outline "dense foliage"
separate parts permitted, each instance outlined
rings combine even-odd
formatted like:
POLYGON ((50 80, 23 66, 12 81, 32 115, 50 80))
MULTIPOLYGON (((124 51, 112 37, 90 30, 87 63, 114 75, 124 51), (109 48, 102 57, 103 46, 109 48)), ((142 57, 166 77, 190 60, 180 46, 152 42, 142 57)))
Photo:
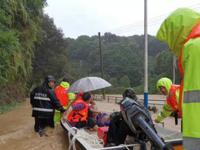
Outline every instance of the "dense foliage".
POLYGON ((41 20, 40 17, 42 13, 42 9, 45 4, 45 0, 1 0, 0 3, 0 73, 1 71, 0 78, 0 89, 1 87, 0 99, 5 99, 3 100, 9 101, 13 98, 14 99, 19 96, 24 94, 25 89, 26 85, 26 82, 29 78, 32 70, 31 63, 31 59, 33 52, 34 44, 37 40, 40 32, 40 24, 41 20), (15 95, 17 97, 12 97, 15 95))
POLYGON ((36 45, 36 50, 34 51, 33 66, 32 83, 37 83, 38 81, 43 80, 44 77, 49 74, 53 75, 57 78, 59 78, 67 74, 68 72, 68 66, 67 45, 67 41, 64 39, 62 31, 55 26, 53 20, 46 15, 45 14, 42 18, 42 31, 41 40, 36 45))
MULTIPOLYGON (((126 37, 117 36, 116 34, 106 33, 101 37, 102 41, 102 48, 104 71, 105 78, 113 84, 111 91, 116 92, 122 92, 116 89, 126 88, 130 86, 136 88, 138 92, 143 92, 144 62, 144 36, 139 36, 137 35, 126 37)), ((79 36, 76 40, 72 39, 67 39, 69 44, 69 57, 71 64, 71 73, 77 78, 90 75, 91 76, 95 75, 99 76, 101 75, 100 70, 99 45, 97 36, 87 37, 89 36, 79 36)), ((155 93, 156 91, 155 86, 156 82, 159 78, 163 76, 172 77, 172 54, 168 51, 166 51, 167 47, 162 43, 156 40, 154 36, 149 36, 149 91, 155 93)))
MULTIPOLYGON (((58 79, 66 76, 73 81, 86 76, 101 76, 100 67, 99 43, 98 36, 89 37, 84 35, 80 36, 76 39, 68 38, 64 38, 62 30, 57 28, 51 18, 43 13, 43 8, 46 4, 46 0, 2 0, 0 3, 0 86, 1 90, 0 95, 0 100, 4 100, 6 102, 10 102, 14 100, 19 100, 26 93, 28 93, 30 88, 41 81, 46 75, 51 74, 55 76, 58 79)), ((127 87, 134 87, 138 92, 142 93, 143 89, 144 63, 144 36, 137 35, 126 37, 120 36, 110 33, 106 33, 101 37, 102 43, 102 52, 103 60, 104 78, 112 83, 113 87, 107 92, 116 93, 121 93, 122 90, 127 87)), ((149 36, 149 89, 150 93, 156 93, 155 84, 160 77, 166 76, 172 78, 172 54, 168 51, 166 51, 167 47, 158 41, 153 36, 149 36)))

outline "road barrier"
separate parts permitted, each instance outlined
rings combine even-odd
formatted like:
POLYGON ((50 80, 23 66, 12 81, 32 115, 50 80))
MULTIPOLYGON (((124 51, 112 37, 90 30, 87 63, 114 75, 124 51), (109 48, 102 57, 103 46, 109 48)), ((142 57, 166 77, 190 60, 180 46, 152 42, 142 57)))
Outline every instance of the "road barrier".
MULTIPOLYGON (((112 102, 116 103, 120 102, 122 100, 122 96, 108 95, 106 95, 105 100, 106 101, 109 103, 114 103, 112 102)), ((161 99, 163 100, 155 99, 157 100, 153 99, 150 99, 149 97, 149 103, 147 103, 151 106, 156 106, 154 105, 162 106, 164 104, 165 100, 161 99)), ((94 98, 94 100, 99 101, 103 101, 104 100, 102 95, 95 95, 94 98)), ((140 98, 139 97, 139 100, 142 104, 144 100, 140 98)))

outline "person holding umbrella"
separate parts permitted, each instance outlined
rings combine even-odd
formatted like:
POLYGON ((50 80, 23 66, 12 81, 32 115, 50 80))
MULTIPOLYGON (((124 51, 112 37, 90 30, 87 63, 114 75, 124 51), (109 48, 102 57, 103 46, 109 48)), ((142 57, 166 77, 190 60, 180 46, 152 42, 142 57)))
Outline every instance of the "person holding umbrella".
POLYGON ((95 129, 96 122, 95 121, 93 117, 93 114, 91 110, 89 105, 92 97, 90 93, 88 92, 84 92, 86 93, 83 93, 81 97, 80 97, 74 101, 71 107, 71 110, 69 110, 69 113, 67 117, 68 122, 73 126, 77 127, 78 128, 82 128, 86 127, 90 129, 95 129))
POLYGON ((81 128, 82 127, 86 127, 86 126, 92 129, 92 128, 96 127, 96 122, 94 118, 94 113, 97 113, 95 109, 95 102, 93 101, 93 97, 91 93, 91 91, 93 91, 111 86, 112 85, 105 80, 99 77, 84 77, 74 82, 70 87, 68 91, 71 92, 77 93, 76 100, 68 106, 72 105, 71 106, 67 112, 63 118, 64 120, 68 120, 73 125, 81 128), (79 118, 81 123, 72 116, 75 115, 78 117, 77 114, 80 114, 84 116, 79 118), (81 110, 81 114, 80 112, 81 110))

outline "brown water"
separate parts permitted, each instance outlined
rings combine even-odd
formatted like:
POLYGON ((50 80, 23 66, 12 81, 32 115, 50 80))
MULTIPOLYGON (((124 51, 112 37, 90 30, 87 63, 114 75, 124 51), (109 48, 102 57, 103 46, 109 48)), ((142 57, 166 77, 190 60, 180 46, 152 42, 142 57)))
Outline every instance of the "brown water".
MULTIPOLYGON (((31 107, 28 100, 27 101, 21 104, 20 106, 13 110, 4 114, 0 115, 0 150, 42 150, 67 150, 68 148, 68 141, 66 135, 64 131, 60 125, 56 126, 55 129, 47 129, 47 134, 50 136, 46 137, 41 137, 37 134, 34 132, 33 128, 34 122, 34 118, 31 117, 31 107)), ((119 109, 119 105, 111 103, 103 102, 98 101, 100 102, 96 102, 99 111, 104 111, 109 112, 118 111, 119 109)), ((180 129, 180 124, 177 126, 174 125, 174 119, 172 118, 165 119, 164 127, 174 131, 179 131, 180 129)), ((152 114, 152 118, 155 118, 156 114, 152 114)))
POLYGON ((3 150, 42 150, 67 150, 67 138, 63 130, 60 126, 60 125, 56 126, 54 130, 48 128, 46 131, 48 135, 48 137, 41 137, 33 131, 34 120, 31 116, 31 107, 28 101, 27 101, 22 104, 22 105, 10 112, 0 115, 0 149, 3 150))

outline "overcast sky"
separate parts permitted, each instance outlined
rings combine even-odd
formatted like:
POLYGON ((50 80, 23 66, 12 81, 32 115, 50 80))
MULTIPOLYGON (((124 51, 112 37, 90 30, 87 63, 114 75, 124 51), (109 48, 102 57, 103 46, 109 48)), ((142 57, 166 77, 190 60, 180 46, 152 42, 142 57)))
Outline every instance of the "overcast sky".
MULTIPOLYGON (((49 16, 53 18, 55 23, 57 27, 62 29, 66 37, 76 38, 81 35, 94 35, 100 32, 103 34, 106 32, 111 32, 116 34, 125 36, 139 34, 143 34, 144 2, 144 0, 47 0, 48 5, 45 9, 45 11, 49 16)), ((148 0, 148 34, 155 35, 162 21, 174 10, 181 7, 187 7, 191 8, 200 12, 200 0, 148 0)))

